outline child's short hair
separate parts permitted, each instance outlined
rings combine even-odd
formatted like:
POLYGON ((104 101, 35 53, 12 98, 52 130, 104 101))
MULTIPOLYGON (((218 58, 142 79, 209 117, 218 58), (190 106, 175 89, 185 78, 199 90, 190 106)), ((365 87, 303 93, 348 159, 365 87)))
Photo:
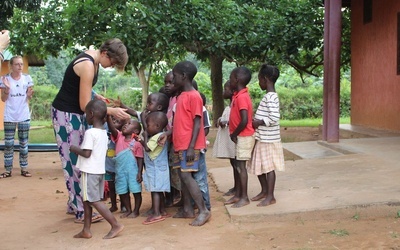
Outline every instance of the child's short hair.
POLYGON ((278 78, 280 74, 279 69, 275 66, 264 64, 263 64, 260 69, 259 72, 259 76, 266 77, 269 79, 274 83, 275 83, 278 78))
POLYGON ((199 93, 201 97, 203 102, 203 106, 207 105, 206 104, 206 100, 207 101, 206 97, 203 93, 199 92, 199 93))
POLYGON ((237 78, 241 80, 242 84, 245 86, 250 82, 251 78, 251 72, 247 67, 241 66, 242 67, 238 67, 233 70, 232 73, 236 75, 237 78))
POLYGON ((94 99, 90 101, 89 102, 86 107, 86 110, 93 112, 94 116, 95 117, 100 120, 102 120, 106 118, 107 114, 107 107, 104 101, 102 101, 98 99, 94 99))
POLYGON ((160 125, 160 129, 162 130, 166 127, 168 123, 168 119, 165 113, 158 111, 154 112, 152 112, 147 115, 146 120, 152 120, 156 123, 160 125))
POLYGON ((192 81, 197 73, 197 69, 195 65, 192 62, 188 61, 183 61, 178 63, 177 63, 174 68, 174 69, 180 73, 185 73, 189 80, 192 81))
POLYGON ((162 109, 160 111, 164 112, 165 114, 168 110, 169 104, 169 98, 166 94, 159 92, 154 92, 156 93, 152 93, 151 95, 156 97, 157 101, 157 105, 161 105, 162 109))

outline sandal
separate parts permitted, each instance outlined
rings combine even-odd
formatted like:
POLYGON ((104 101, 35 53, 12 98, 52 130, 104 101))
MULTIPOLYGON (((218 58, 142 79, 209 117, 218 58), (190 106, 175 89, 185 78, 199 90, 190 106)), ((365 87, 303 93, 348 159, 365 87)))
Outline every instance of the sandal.
POLYGON ((32 174, 29 172, 25 170, 22 170, 21 173, 22 176, 27 177, 32 177, 32 174))
POLYGON ((1 174, 0 175, 0 179, 7 178, 11 177, 12 176, 11 172, 5 172, 1 174))

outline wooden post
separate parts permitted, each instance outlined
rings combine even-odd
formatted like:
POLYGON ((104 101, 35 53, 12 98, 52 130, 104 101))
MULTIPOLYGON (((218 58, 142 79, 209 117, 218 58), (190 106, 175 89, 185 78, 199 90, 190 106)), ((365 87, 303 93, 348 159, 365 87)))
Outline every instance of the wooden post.
POLYGON ((329 142, 339 142, 339 127, 340 81, 340 59, 341 37, 341 12, 342 0, 325 0, 324 34, 324 68, 323 109, 323 140, 329 142))

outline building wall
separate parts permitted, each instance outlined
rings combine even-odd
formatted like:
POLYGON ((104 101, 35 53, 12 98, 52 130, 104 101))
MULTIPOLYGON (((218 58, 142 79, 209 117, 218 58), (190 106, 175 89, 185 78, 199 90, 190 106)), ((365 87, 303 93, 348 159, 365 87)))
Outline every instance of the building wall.
POLYGON ((363 23, 363 0, 352 0, 351 5, 352 32, 351 37, 351 51, 352 55, 351 64, 351 76, 352 80, 351 99, 351 124, 364 126, 374 128, 390 130, 400 130, 400 77, 397 73, 397 15, 400 10, 400 0, 373 0, 372 21, 366 24, 363 23))
MULTIPOLYGON (((4 128, 4 111, 5 103, 1 101, 0 102, 0 130, 3 130, 4 128)), ((8 73, 9 73, 9 61, 4 61, 6 62, 1 63, 1 68, 0 75, 3 76, 8 73)), ((27 74, 28 72, 28 62, 26 58, 23 58, 24 67, 23 72, 27 74)))

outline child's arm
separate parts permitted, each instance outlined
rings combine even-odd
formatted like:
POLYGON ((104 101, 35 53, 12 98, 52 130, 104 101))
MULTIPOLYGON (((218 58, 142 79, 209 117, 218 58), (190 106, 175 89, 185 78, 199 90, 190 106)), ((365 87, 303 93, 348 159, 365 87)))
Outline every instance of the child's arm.
POLYGON ((136 179, 138 183, 141 183, 143 179, 142 180, 143 168, 143 158, 139 157, 136 157, 137 161, 138 169, 138 173, 136 179))
POLYGON ((92 150, 86 149, 81 149, 80 147, 73 145, 70 146, 70 151, 76 154, 86 158, 89 158, 91 155, 92 150))
POLYGON ((114 124, 110 115, 107 115, 107 123, 109 132, 111 132, 111 135, 115 138, 117 138, 118 134, 118 130, 115 128, 114 124))
POLYGON ((138 136, 135 137, 136 141, 138 141, 140 144, 141 142, 141 144, 147 153, 148 152, 152 150, 148 147, 147 142, 148 144, 148 136, 146 131, 144 131, 143 134, 143 139, 142 139, 138 136))
POLYGON ((137 118, 138 118, 138 114, 137 111, 131 108, 130 108, 124 104, 122 102, 120 99, 119 95, 117 100, 112 100, 113 106, 119 107, 127 110, 125 111, 132 116, 136 117, 137 118))
POLYGON ((241 111, 240 109, 240 114, 241 120, 239 124, 232 134, 230 136, 231 140, 235 143, 237 143, 237 137, 244 128, 245 128, 248 121, 248 111, 246 109, 242 109, 241 111))
POLYGON ((197 140, 198 135, 200 130, 201 125, 202 127, 201 121, 201 117, 199 116, 195 116, 194 120, 194 124, 191 141, 190 142, 189 147, 187 151, 186 158, 187 161, 190 162, 194 160, 194 147, 197 140))

